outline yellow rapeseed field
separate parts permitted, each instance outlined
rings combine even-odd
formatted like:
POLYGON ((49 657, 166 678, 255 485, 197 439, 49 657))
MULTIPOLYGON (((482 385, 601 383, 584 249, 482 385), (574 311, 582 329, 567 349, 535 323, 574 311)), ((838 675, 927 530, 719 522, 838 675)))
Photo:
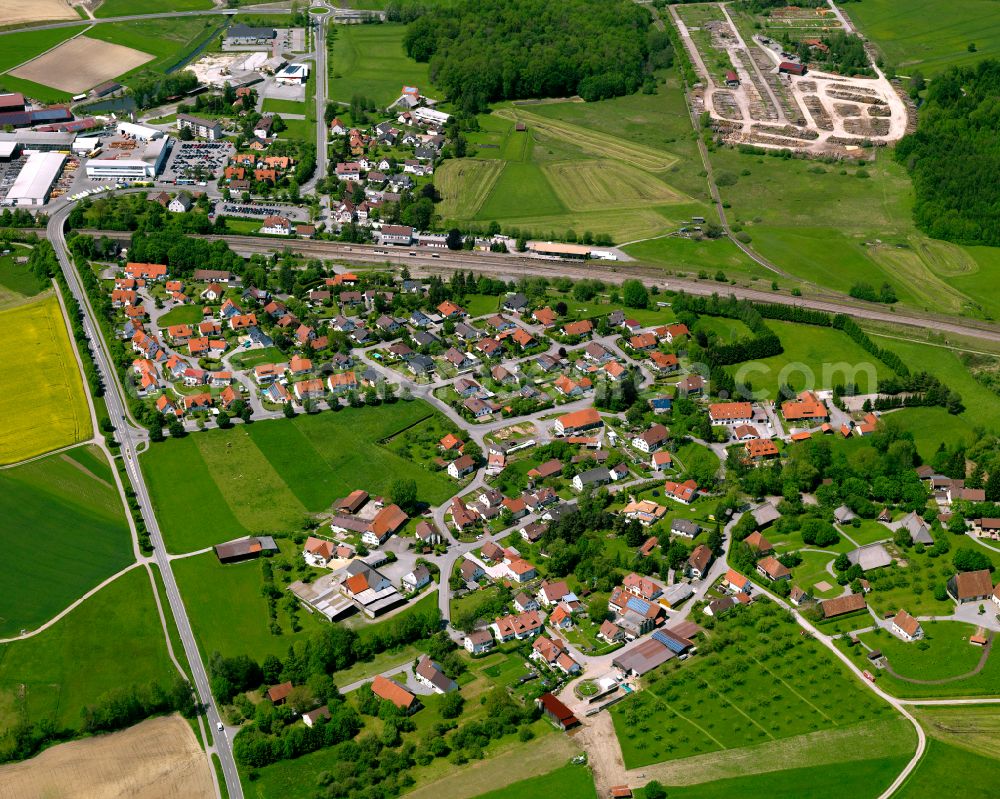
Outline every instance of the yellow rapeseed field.
POLYGON ((92 429, 82 381, 57 298, 52 295, 38 301, 0 312, 0 464, 13 463, 90 438, 92 429))

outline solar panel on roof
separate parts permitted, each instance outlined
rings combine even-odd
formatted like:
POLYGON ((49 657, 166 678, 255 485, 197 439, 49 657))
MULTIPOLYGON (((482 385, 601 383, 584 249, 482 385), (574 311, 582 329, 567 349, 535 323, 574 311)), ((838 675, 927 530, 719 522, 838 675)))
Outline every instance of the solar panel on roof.
POLYGON ((652 633, 651 638, 661 643, 673 652, 677 654, 683 653, 688 645, 674 638, 662 631, 658 630, 652 633))
POLYGON ((649 603, 637 597, 631 597, 627 600, 626 607, 640 614, 645 615, 648 611, 650 607, 649 603))

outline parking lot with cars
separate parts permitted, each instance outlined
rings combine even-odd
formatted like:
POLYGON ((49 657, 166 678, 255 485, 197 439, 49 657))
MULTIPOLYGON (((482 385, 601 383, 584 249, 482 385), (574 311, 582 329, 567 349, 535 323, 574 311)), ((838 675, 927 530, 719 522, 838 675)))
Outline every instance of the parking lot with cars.
POLYGON ((171 156, 160 180, 178 185, 193 185, 201 182, 217 180, 235 149, 230 142, 177 142, 174 147, 171 156))
POLYGON ((215 212, 230 217, 258 218, 262 219, 268 216, 282 216, 294 221, 305 221, 308 217, 305 209, 290 205, 252 202, 243 203, 233 202, 221 202, 216 204, 215 212))

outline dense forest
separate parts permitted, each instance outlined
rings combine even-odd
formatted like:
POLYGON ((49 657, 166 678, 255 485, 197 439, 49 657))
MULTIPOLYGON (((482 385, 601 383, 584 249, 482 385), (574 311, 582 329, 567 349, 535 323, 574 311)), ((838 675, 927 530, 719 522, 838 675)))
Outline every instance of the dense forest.
POLYGON ((896 158, 905 165, 913 180, 916 196, 913 214, 917 226, 931 236, 959 243, 1000 246, 1000 185, 995 177, 1000 173, 1000 138, 996 135, 1000 124, 1000 61, 988 59, 972 67, 952 67, 929 83, 916 132, 903 138, 896 147, 896 158))
POLYGON ((541 0, 486 0, 476 3, 466 1, 427 10, 410 23, 404 42, 407 54, 420 62, 429 62, 431 79, 463 110, 477 113, 494 100, 577 95, 589 101, 632 93, 639 89, 651 70, 673 62, 669 37, 650 31, 650 12, 627 0, 600 3, 595 0, 566 0, 558 4, 541 0))

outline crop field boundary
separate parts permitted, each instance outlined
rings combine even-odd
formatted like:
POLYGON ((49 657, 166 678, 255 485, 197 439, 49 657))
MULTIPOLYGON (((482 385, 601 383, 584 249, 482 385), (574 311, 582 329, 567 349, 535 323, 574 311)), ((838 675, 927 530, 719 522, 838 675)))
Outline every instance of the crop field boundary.
POLYGON ((443 197, 441 213, 443 218, 474 218, 493 191, 506 165, 504 160, 454 159, 445 162, 435 173, 435 184, 443 197), (461 209, 457 206, 461 199, 461 209))
MULTIPOLYGON (((910 725, 902 719, 888 719, 823 730, 743 747, 725 749, 671 761, 643 766, 628 770, 629 782, 655 779, 667 785, 691 785, 723 779, 802 767, 847 762, 851 759, 870 759, 901 754, 899 731, 905 729, 910 734, 910 725), (845 757, 850 751, 858 757, 845 757)), ((906 746, 907 754, 912 747, 906 746)))
POLYGON ((570 211, 596 211, 612 208, 628 208, 645 209, 651 205, 676 204, 692 200, 649 173, 608 159, 547 162, 539 166, 557 195, 570 211))
POLYGON ((651 148, 631 143, 615 137, 573 124, 540 116, 520 108, 503 108, 493 113, 501 118, 530 125, 535 132, 572 144, 595 156, 621 161, 650 172, 665 172, 680 160, 677 156, 651 148))

